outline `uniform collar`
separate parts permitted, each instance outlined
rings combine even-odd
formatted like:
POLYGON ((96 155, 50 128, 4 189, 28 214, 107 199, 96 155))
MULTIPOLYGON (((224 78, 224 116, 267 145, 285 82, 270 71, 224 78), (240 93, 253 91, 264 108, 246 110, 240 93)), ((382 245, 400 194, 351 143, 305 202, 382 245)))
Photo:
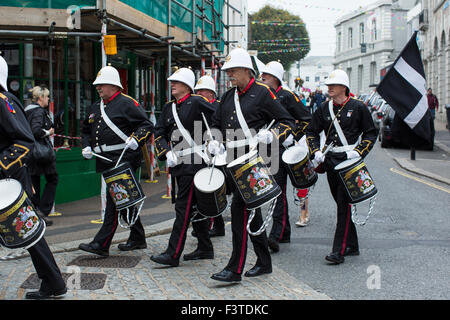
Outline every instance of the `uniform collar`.
POLYGON ((244 94, 248 91, 251 86, 255 81, 255 79, 253 76, 247 85, 244 89, 245 90, 240 91, 238 87, 237 90, 239 96, 244 94))
POLYGON ((351 97, 349 95, 346 100, 341 104, 338 104, 333 101, 333 106, 338 107, 342 107, 349 101, 351 97))
POLYGON ((186 100, 191 96, 191 93, 189 93, 183 97, 176 102, 177 104, 181 104, 182 103, 186 100))
POLYGON ((113 95, 113 96, 106 100, 103 100, 103 103, 106 105, 118 96, 121 92, 119 91, 117 92, 113 95))
POLYGON ((281 84, 276 90, 276 93, 278 93, 282 88, 281 84))
POLYGON ((212 103, 211 104, 215 102, 216 100, 216 98, 214 98, 208 102, 212 103))

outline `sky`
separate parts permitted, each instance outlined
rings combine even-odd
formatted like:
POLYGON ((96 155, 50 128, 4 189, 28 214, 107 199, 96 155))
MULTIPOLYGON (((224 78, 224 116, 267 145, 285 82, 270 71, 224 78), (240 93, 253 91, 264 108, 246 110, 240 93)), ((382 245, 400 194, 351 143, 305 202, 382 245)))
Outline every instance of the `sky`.
POLYGON ((248 0, 248 12, 251 14, 256 12, 267 4, 278 9, 284 9, 288 11, 292 14, 297 15, 304 21, 309 34, 311 46, 311 50, 308 56, 334 56, 335 50, 336 35, 334 25, 336 20, 346 14, 358 9, 360 7, 364 7, 378 1, 379 0, 248 0))

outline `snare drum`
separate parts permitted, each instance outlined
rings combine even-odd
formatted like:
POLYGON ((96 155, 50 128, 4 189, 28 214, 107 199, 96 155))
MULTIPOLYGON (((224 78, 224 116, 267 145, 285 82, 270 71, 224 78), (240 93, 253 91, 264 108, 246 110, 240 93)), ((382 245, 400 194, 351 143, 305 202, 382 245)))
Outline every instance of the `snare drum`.
POLYGON ((344 161, 335 167, 334 169, 340 177, 341 181, 345 187, 350 200, 349 203, 353 204, 361 202, 376 196, 377 190, 372 178, 367 169, 364 162, 361 158, 351 159, 344 161))
POLYGON ((195 194, 197 202, 197 209, 203 216, 210 217, 215 217, 223 213, 227 207, 226 187, 225 182, 225 177, 223 173, 220 169, 207 167, 200 170, 195 174, 194 178, 195 194))
MULTIPOLYGON (((129 209, 125 221, 129 226, 133 225, 136 220, 140 210, 136 211, 133 207, 139 204, 141 209, 144 199, 146 198, 140 184, 135 178, 131 166, 128 162, 124 162, 117 167, 106 170, 102 173, 107 187, 107 191, 110 195, 118 211, 129 209), (131 210, 133 217, 129 218, 129 213, 131 210)), ((124 218, 121 214, 120 218, 124 218)))
POLYGON ((258 155, 256 150, 248 153, 238 158, 227 165, 227 170, 229 173, 245 203, 246 203, 247 209, 252 210, 260 207, 267 203, 276 199, 281 193, 281 189, 275 181, 269 170, 264 163, 262 157, 258 155))
POLYGON ((318 175, 314 170, 313 166, 309 158, 309 153, 307 149, 301 146, 295 146, 290 148, 289 148, 283 152, 282 157, 283 162, 286 164, 287 171, 291 181, 292 185, 296 188, 304 189, 310 187, 315 184, 318 179, 318 175))
POLYGON ((39 218, 30 199, 29 199, 20 182, 14 179, 2 179, 0 183, 0 244, 10 249, 21 248, 28 249, 41 239, 45 231, 45 222, 39 218))

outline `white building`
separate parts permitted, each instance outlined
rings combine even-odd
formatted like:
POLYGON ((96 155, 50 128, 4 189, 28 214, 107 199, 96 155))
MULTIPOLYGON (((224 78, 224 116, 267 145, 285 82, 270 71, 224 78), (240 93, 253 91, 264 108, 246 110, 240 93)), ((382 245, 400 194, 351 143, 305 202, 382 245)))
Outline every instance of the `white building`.
POLYGON ((420 2, 422 9, 419 16, 419 28, 423 37, 422 56, 427 82, 427 86, 432 89, 439 101, 439 111, 436 115, 436 118, 445 121, 446 117, 444 106, 450 103, 450 10, 450 0, 423 0, 420 2))
POLYGON ((333 63, 335 67, 342 69, 348 73, 352 92, 357 94, 370 92, 379 82, 382 71, 394 61, 408 40, 406 19, 408 10, 415 6, 415 0, 380 0, 366 7, 361 8, 338 19, 335 25, 337 37, 335 59, 333 63))
POLYGON ((334 68, 333 63, 333 56, 309 56, 302 60, 299 68, 298 62, 293 64, 289 71, 289 75, 287 80, 290 88, 295 88, 295 84, 294 82, 295 78, 299 76, 303 81, 303 87, 314 91, 319 87, 323 92, 327 92, 327 87, 324 83, 325 80, 334 68))

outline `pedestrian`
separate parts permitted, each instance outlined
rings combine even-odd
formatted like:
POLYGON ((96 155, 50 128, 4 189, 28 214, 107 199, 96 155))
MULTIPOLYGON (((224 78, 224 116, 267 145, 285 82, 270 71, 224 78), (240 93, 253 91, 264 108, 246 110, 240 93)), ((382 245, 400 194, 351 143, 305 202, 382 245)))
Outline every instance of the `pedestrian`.
MULTIPOLYGON (((56 168, 56 156, 47 163, 38 163, 35 158, 30 164, 29 170, 33 187, 35 191, 33 198, 33 202, 43 215, 47 225, 51 225, 52 221, 47 218, 52 211, 55 199, 58 182, 58 174, 56 168), (40 183, 42 174, 45 178, 46 182, 41 198, 41 192, 40 183)), ((49 90, 42 86, 35 86, 32 90, 32 103, 25 108, 25 113, 35 139, 46 145, 53 146, 49 139, 54 133, 54 125, 47 110, 49 103, 49 90)))
MULTIPOLYGON (((166 160, 172 180, 172 200, 175 204, 175 218, 167 249, 158 255, 152 255, 150 259, 159 264, 175 267, 179 266, 179 260, 184 248, 189 223, 194 216, 194 207, 200 199, 196 199, 194 188, 194 176, 200 169, 204 168, 209 160, 198 141, 194 141, 194 131, 199 124, 204 130, 202 112, 208 122, 210 122, 214 109, 207 99, 199 95, 194 94, 195 74, 188 68, 180 68, 169 77, 171 92, 175 99, 168 102, 164 107, 155 127, 155 146, 157 157, 162 161, 166 160), (177 189, 175 198, 175 189, 177 189)), ((198 241, 196 250, 183 256, 184 260, 214 259, 214 253, 213 246, 209 236, 209 219, 196 219, 192 224, 198 241)))
MULTIPOLYGON (((96 172, 101 173, 114 167, 125 147, 127 149, 123 155, 122 162, 128 162, 135 173, 142 163, 142 153, 139 147, 143 146, 154 131, 153 125, 137 101, 121 92, 123 88, 118 71, 113 66, 106 66, 101 69, 93 83, 101 99, 90 106, 82 125, 82 155, 87 159, 91 159, 94 152, 103 158, 96 157, 96 172), (111 162, 103 159, 108 158, 111 162)), ((103 223, 100 229, 90 243, 83 243, 79 245, 79 249, 102 256, 108 256, 112 239, 116 231, 118 222, 118 212, 115 204, 109 192, 106 192, 106 205, 103 223)), ((130 228, 130 236, 125 244, 119 244, 119 250, 126 251, 146 248, 145 232, 139 217, 130 228)))
POLYGON ((310 102, 309 109, 311 114, 313 114, 315 110, 316 106, 316 95, 315 97, 316 93, 315 92, 311 92, 310 95, 310 102))
MULTIPOLYGON (((299 141, 304 134, 304 130, 312 118, 306 107, 300 100, 294 92, 282 87, 284 70, 282 64, 276 61, 271 61, 266 65, 262 71, 262 82, 269 86, 281 104, 298 123, 294 129, 294 134, 287 139, 279 148, 279 159, 282 159, 282 155, 285 150, 294 143, 294 139, 299 141)), ((269 248, 274 252, 279 252, 279 243, 289 243, 291 232, 287 194, 288 171, 281 161, 277 172, 274 176, 275 180, 280 187, 282 192, 278 198, 275 207, 272 218, 273 218, 272 228, 268 240, 269 248)))
MULTIPOLYGON (((27 169, 27 164, 35 142, 33 134, 27 121, 23 107, 19 101, 14 95, 7 92, 7 88, 8 66, 3 57, 0 57, 0 168, 0 179, 11 178, 19 181, 27 195, 31 197, 33 193, 32 190, 31 178, 27 169)), ((52 254, 44 237, 42 236, 39 241, 27 249, 31 257, 33 265, 41 282, 39 290, 27 292, 25 296, 28 299, 46 299, 64 295, 67 291, 67 289, 59 268, 52 254)))
MULTIPOLYGON (((213 78, 209 75, 205 75, 200 78, 197 82, 195 89, 196 94, 200 95, 206 98, 212 105, 215 111, 218 107, 220 102, 221 101, 216 99, 217 95, 216 88, 216 84, 213 78)), ((222 214, 216 217, 211 218, 211 224, 209 232, 210 237, 225 236, 225 227, 224 220, 222 214)))
POLYGON ((438 110, 439 106, 439 102, 436 96, 432 93, 432 89, 430 88, 428 88, 427 92, 427 96, 428 106, 431 112, 432 117, 433 121, 435 118, 435 114, 438 110))
POLYGON ((306 130, 307 143, 315 164, 322 163, 323 168, 327 173, 327 180, 333 197, 337 205, 337 221, 333 244, 332 251, 325 259, 330 262, 337 264, 344 262, 344 255, 359 255, 359 246, 356 228, 351 217, 351 208, 345 186, 341 181, 339 175, 334 169, 336 165, 348 159, 365 158, 373 146, 377 136, 375 127, 369 111, 362 101, 350 97, 349 79, 347 74, 342 70, 337 69, 332 72, 326 82, 331 101, 323 103, 319 106, 306 130), (320 146, 320 131, 326 132, 325 147, 333 143, 334 147, 324 156, 320 146), (357 140, 361 135, 361 141, 357 140))
POLYGON ((322 90, 321 91, 318 87, 316 90, 315 97, 315 106, 313 112, 315 112, 320 105, 326 100, 326 97, 323 95, 322 90))
POLYGON ((308 225, 310 220, 310 218, 308 204, 309 189, 307 188, 305 189, 298 189, 297 194, 298 199, 299 197, 300 203, 300 212, 299 221, 296 222, 296 226, 299 227, 304 227, 308 225))
MULTIPOLYGON (((256 136, 257 141, 261 143, 270 144, 274 137, 273 132, 280 133, 276 137, 282 143, 291 132, 291 127, 295 121, 283 107, 268 86, 255 80, 255 73, 250 56, 243 48, 236 48, 229 53, 222 68, 226 73, 233 86, 223 96, 218 109, 214 114, 211 127, 220 130, 223 137, 227 137, 227 131, 242 131, 243 127, 248 127, 247 134, 251 130, 260 130, 256 136), (272 131, 262 128, 275 120, 272 131), (245 119, 244 124, 241 118, 245 119)), ((231 215, 232 243, 232 253, 227 265, 221 272, 213 274, 211 278, 218 281, 231 282, 241 281, 241 275, 245 265, 247 250, 247 224, 249 213, 243 198, 235 186, 232 192, 231 215)), ((250 236, 257 258, 256 264, 244 274, 248 277, 253 277, 272 272, 272 264, 265 229, 260 235, 250 236)), ((248 154, 252 139, 246 135, 246 139, 227 142, 227 157, 235 159, 242 149, 248 154)), ((257 208, 250 226, 251 230, 258 230, 263 223, 261 209, 257 208)), ((211 145, 222 145, 220 140, 214 140, 211 145)))

